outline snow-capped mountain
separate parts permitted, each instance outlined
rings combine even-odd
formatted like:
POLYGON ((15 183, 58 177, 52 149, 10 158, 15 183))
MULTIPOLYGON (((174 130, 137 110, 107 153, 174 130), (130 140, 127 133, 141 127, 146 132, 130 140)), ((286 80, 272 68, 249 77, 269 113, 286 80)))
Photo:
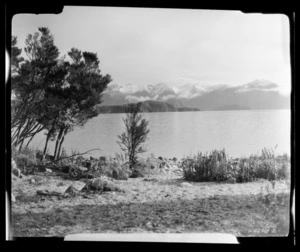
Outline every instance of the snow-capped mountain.
POLYGON ((212 86, 195 84, 176 85, 168 85, 164 83, 145 85, 140 85, 128 84, 124 85, 114 84, 109 85, 103 95, 103 101, 102 105, 121 105, 130 102, 140 102, 149 100, 165 102, 177 107, 189 107, 198 108, 202 110, 211 110, 220 107, 226 107, 234 105, 242 107, 248 107, 251 109, 270 109, 289 108, 290 104, 290 97, 281 95, 278 91, 278 87, 275 83, 265 80, 255 80, 249 83, 234 86, 221 84, 212 86))

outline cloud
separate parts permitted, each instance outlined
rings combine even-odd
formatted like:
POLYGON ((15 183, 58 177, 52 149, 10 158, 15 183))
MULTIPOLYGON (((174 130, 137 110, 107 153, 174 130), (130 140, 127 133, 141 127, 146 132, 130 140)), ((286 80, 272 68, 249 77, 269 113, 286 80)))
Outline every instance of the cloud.
POLYGON ((151 98, 147 96, 141 96, 139 97, 137 96, 128 95, 124 98, 130 102, 140 102, 144 101, 151 100, 151 98))
POLYGON ((161 98, 162 101, 165 101, 175 97, 175 95, 171 94, 167 95, 166 95, 161 98))

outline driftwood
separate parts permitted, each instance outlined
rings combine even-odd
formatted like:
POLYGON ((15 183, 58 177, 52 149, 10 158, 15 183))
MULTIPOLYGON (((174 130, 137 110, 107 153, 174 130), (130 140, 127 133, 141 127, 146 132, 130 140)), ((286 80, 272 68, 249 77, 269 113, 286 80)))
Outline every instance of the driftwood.
POLYGON ((62 196, 63 194, 58 192, 52 191, 49 192, 48 190, 43 190, 45 191, 39 190, 35 192, 38 193, 36 194, 43 196, 62 196))
POLYGON ((82 153, 74 154, 70 156, 60 158, 56 160, 54 160, 50 162, 45 164, 45 166, 49 165, 54 163, 54 164, 59 161, 65 159, 71 158, 75 156, 78 156, 88 154, 92 151, 97 150, 102 150, 97 148, 96 149, 92 149, 82 153))

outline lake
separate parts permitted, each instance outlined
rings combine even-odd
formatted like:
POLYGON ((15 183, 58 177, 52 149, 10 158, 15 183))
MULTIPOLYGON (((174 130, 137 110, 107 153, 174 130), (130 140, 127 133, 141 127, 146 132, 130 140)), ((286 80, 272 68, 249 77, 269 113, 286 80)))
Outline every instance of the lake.
MULTIPOLYGON (((277 155, 285 153, 290 154, 290 110, 240 110, 238 111, 214 111, 180 112, 143 113, 143 117, 149 121, 149 126, 150 132, 148 136, 149 140, 145 144, 147 151, 143 156, 150 156, 151 153, 156 156, 161 156, 171 158, 175 157, 179 158, 199 152, 208 152, 214 149, 225 149, 229 156, 234 157, 248 156, 252 154, 260 154, 263 147, 274 148, 278 145, 275 151, 277 155)), ((121 153, 121 149, 116 142, 118 140, 117 135, 121 134, 125 128, 122 119, 126 114, 101 114, 87 122, 83 128, 75 128, 74 131, 66 135, 63 145, 69 155, 72 149, 82 152, 95 148, 101 149, 101 151, 94 151, 87 156, 99 157, 100 156, 113 156, 117 153, 121 153)), ((44 134, 40 134, 33 139, 31 146, 43 149, 45 141, 44 134)), ((52 155, 54 147, 54 142, 50 142, 48 146, 52 155)))

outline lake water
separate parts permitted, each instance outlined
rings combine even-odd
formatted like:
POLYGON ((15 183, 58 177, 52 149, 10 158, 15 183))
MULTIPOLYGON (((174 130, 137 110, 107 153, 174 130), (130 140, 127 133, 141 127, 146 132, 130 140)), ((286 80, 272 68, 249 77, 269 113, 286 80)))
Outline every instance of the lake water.
MULTIPOLYGON (((243 111, 215 111, 181 112, 145 113, 142 116, 149 121, 149 126, 150 132, 148 136, 149 140, 145 144, 147 151, 143 156, 150 156, 151 153, 157 156, 169 157, 170 158, 175 157, 179 158, 199 152, 208 152, 214 149, 225 149, 229 156, 234 157, 248 156, 252 154, 260 154, 263 147, 274 148, 277 144, 276 154, 281 154, 286 153, 290 156, 290 110, 245 110, 243 111)), ((69 155, 72 149, 82 152, 95 148, 101 149, 101 151, 93 151, 89 156, 99 157, 100 156, 113 156, 117 153, 121 153, 121 149, 116 142, 118 140, 117 135, 121 134, 125 129, 122 119, 126 114, 100 114, 99 116, 92 119, 82 128, 76 128, 66 136, 63 145, 69 155)), ((32 142, 31 146, 37 147, 43 149, 45 141, 44 134, 39 134, 32 142)), ((54 145, 53 141, 49 145, 49 153, 53 153, 54 145)))

